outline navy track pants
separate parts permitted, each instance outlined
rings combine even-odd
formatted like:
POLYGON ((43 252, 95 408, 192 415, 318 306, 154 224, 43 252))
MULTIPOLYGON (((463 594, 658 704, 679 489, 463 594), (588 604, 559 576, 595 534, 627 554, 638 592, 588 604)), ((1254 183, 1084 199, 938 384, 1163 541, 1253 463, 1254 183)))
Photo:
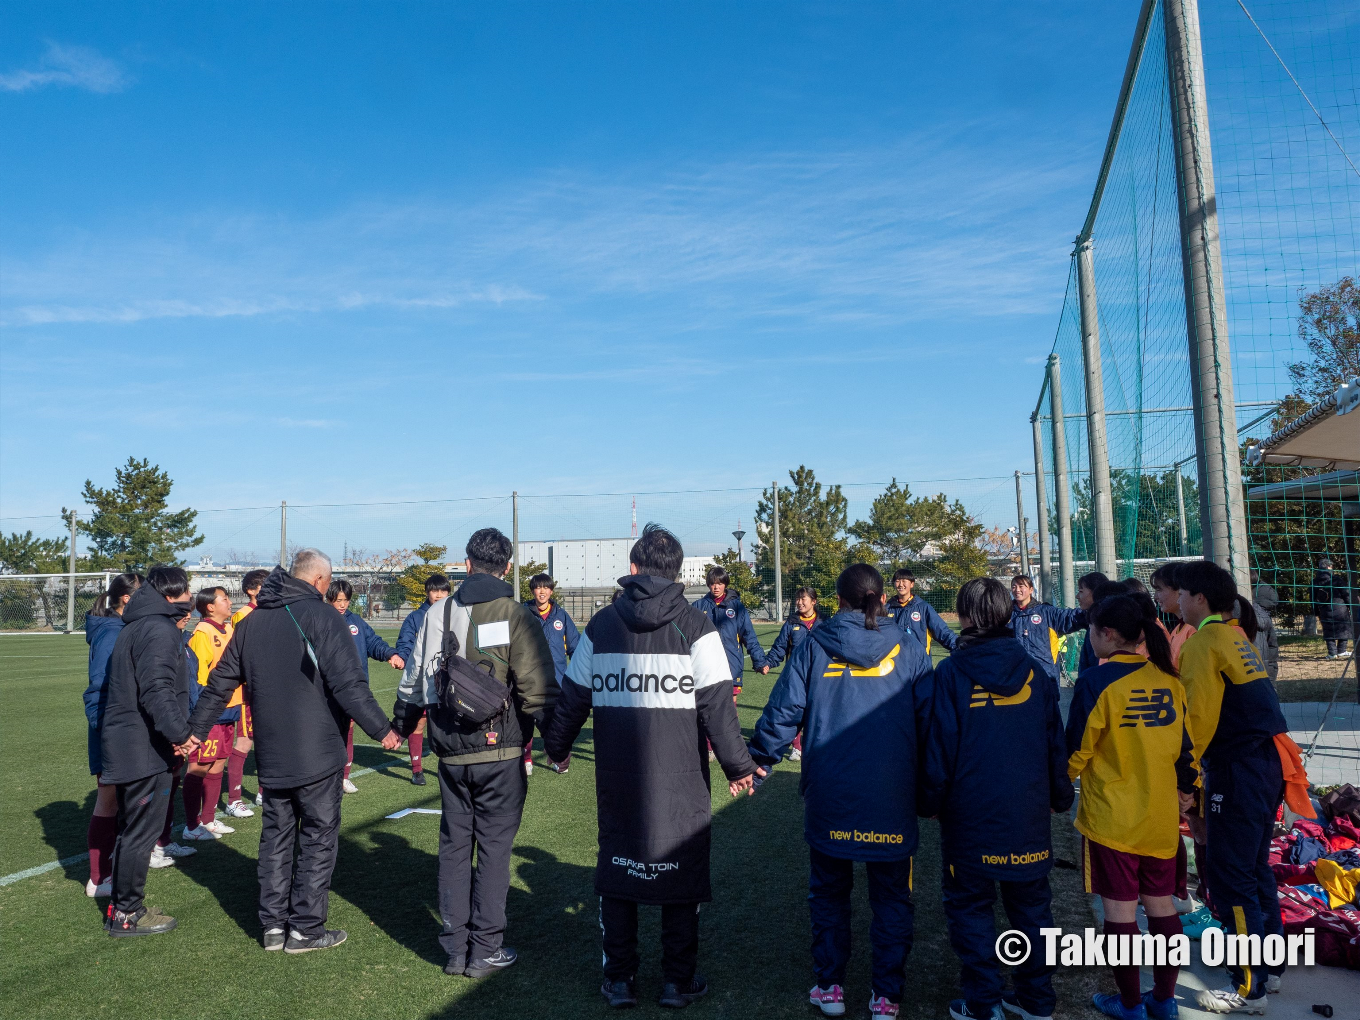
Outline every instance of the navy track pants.
MULTIPOLYGON (((895 861, 867 861, 868 895, 872 912, 870 931, 873 994, 896 1002, 901 1001, 906 960, 912 947, 914 930, 914 907, 911 896, 912 858, 895 861)), ((809 906, 812 926, 812 957, 818 985, 825 988, 834 984, 843 985, 852 944, 851 907, 855 861, 825 855, 810 846, 809 906)))

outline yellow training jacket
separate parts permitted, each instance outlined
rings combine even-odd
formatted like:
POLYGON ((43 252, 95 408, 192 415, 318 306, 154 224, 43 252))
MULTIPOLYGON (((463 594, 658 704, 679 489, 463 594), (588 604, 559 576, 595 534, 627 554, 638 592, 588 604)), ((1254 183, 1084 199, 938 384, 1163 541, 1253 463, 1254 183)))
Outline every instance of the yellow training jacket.
POLYGON ((1089 839, 1116 850, 1163 859, 1175 857, 1180 836, 1177 789, 1193 790, 1196 776, 1191 766, 1191 739, 1186 724, 1186 693, 1178 679, 1160 670, 1141 655, 1120 652, 1106 662, 1082 673, 1075 688, 1066 731, 1070 779, 1082 778, 1075 828, 1089 839))
POLYGON ((1205 620, 1182 648, 1179 670, 1188 698, 1190 731, 1193 741, 1193 765, 1210 767, 1245 757, 1275 755, 1274 736, 1288 729, 1279 707, 1278 698, 1256 650, 1243 631, 1214 615, 1205 620))
MULTIPOLYGON (((190 649, 194 652, 198 662, 198 683, 202 686, 206 686, 210 672, 219 663, 233 632, 233 624, 220 626, 208 620, 204 619, 199 621, 188 642, 190 649)), ((231 708, 243 703, 242 689, 238 686, 226 707, 231 708)))

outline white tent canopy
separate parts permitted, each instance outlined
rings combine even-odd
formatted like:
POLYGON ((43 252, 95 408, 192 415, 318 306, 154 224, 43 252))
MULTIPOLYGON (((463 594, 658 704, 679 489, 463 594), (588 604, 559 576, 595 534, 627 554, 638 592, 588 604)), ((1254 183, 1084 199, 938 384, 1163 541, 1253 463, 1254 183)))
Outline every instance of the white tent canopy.
POLYGON ((1303 467, 1319 467, 1334 470, 1360 470, 1360 376, 1345 384, 1333 394, 1259 444, 1248 448, 1246 461, 1250 465, 1273 465, 1303 467))

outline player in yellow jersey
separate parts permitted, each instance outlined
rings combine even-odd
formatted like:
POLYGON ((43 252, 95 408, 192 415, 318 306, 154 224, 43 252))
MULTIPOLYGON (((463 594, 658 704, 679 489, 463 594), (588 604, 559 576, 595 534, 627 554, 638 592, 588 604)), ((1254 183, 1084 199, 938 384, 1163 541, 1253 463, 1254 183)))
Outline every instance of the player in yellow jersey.
MULTIPOLYGON (((215 840, 236 830, 216 819, 216 810, 228 759, 234 742, 236 725, 240 717, 241 695, 238 690, 206 738, 189 758, 183 785, 185 820, 184 838, 190 840, 215 840)), ((232 634, 232 602, 225 588, 211 587, 200 590, 195 599, 195 608, 201 618, 187 642, 198 663, 197 684, 205 687, 209 675, 224 653, 232 634)))
MULTIPOLYGON (((242 785, 245 761, 253 745, 253 725, 250 703, 243 703, 235 740, 228 759, 227 772, 227 787, 228 791, 226 813, 233 817, 251 817, 255 812, 243 802, 242 785)), ((231 620, 233 627, 238 626, 256 607, 256 600, 261 586, 270 571, 262 569, 254 569, 242 576, 242 590, 248 599, 247 603, 233 614, 231 620)), ((255 799, 257 806, 263 800, 258 791, 255 799)))
MULTIPOLYGON (((1169 642, 1150 596, 1115 585, 1115 593, 1098 600, 1089 611, 1091 654, 1101 662, 1082 672, 1075 687, 1066 730, 1069 778, 1082 780, 1076 826, 1083 836, 1082 867, 1086 892, 1102 896, 1106 934, 1138 936, 1137 910, 1140 899, 1148 917, 1148 933, 1168 937, 1184 934, 1173 899, 1177 884, 1180 807, 1191 803, 1198 776, 1191 765, 1192 744, 1186 722, 1186 696, 1172 663, 1169 642)), ((1119 1020, 1176 1020, 1176 966, 1153 966, 1154 989, 1143 995, 1137 965, 1113 967, 1118 994, 1097 994, 1092 1002, 1104 1013, 1119 1020)))
MULTIPOLYGON (((1181 649, 1180 672, 1186 691, 1194 760, 1202 770, 1201 805, 1206 825, 1205 859, 1210 907, 1231 934, 1264 936, 1283 932, 1269 850, 1274 820, 1284 793, 1282 761, 1274 737, 1288 731, 1275 692, 1251 639, 1255 636, 1255 614, 1249 602, 1238 594, 1232 575, 1212 562, 1201 561, 1179 565, 1176 574, 1182 620, 1196 629, 1181 649), (1240 611, 1239 627, 1232 624, 1234 610, 1240 611)), ((1267 989, 1278 986, 1278 970, 1243 964, 1229 968, 1233 985, 1198 993, 1199 1008, 1220 1013, 1264 1013, 1267 989)))

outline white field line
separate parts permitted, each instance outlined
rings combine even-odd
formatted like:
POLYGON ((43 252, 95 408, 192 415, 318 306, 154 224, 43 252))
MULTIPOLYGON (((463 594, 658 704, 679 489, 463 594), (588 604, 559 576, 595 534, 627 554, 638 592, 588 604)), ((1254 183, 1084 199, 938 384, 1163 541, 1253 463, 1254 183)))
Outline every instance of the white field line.
MULTIPOLYGON (((0 878, 0 888, 63 867, 87 860, 89 856, 88 851, 81 854, 22 870, 0 878)), ((409 764, 409 758, 403 758, 372 767, 368 767, 351 771, 351 779, 384 770, 397 765, 409 764)), ((181 834, 184 826, 177 826, 174 832, 175 836, 181 834)))

